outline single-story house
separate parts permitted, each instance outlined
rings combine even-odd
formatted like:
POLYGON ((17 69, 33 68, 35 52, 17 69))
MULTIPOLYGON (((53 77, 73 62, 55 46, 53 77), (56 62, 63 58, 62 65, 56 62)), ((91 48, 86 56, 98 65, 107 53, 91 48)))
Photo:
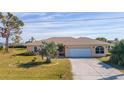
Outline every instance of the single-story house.
POLYGON ((100 41, 93 39, 85 37, 76 38, 70 37, 52 37, 54 38, 50 38, 39 41, 37 41, 30 43, 27 44, 27 50, 31 51, 35 51, 36 49, 40 48, 41 44, 42 46, 42 41, 51 42, 60 43, 64 45, 63 50, 62 48, 60 52, 59 50, 59 55, 65 57, 99 57, 106 56, 107 52, 108 54, 108 49, 109 43, 100 41))

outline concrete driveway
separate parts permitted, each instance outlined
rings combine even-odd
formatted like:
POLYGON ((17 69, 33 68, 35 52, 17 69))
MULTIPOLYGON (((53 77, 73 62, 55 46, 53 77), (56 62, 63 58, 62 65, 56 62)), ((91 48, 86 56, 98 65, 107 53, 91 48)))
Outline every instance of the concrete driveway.
POLYGON ((94 58, 72 58, 68 59, 70 60, 72 67, 73 79, 76 80, 123 80, 124 78, 124 74, 119 71, 120 70, 115 69, 108 65, 102 62, 101 62, 98 60, 94 58))

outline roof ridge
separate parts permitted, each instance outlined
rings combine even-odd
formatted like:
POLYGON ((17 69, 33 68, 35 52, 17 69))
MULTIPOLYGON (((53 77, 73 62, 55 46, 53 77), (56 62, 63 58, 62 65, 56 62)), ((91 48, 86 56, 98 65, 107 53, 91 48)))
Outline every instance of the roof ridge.
POLYGON ((75 38, 73 37, 50 37, 47 39, 52 38, 75 38))
POLYGON ((79 43, 79 45, 86 44, 109 44, 109 43, 101 41, 87 37, 81 37, 77 38, 69 37, 50 37, 52 38, 45 39, 39 40, 41 41, 36 41, 30 44, 38 44, 42 42, 42 41, 46 41, 50 42, 53 41, 59 43, 64 43, 66 45, 72 45, 70 44, 74 45, 74 44, 78 45, 79 43))

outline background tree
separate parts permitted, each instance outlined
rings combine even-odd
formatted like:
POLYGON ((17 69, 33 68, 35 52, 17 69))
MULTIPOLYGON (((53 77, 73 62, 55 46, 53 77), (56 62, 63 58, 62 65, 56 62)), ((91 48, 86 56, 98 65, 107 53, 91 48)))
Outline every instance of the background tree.
POLYGON ((118 38, 115 38, 114 41, 118 42, 119 41, 118 38))
POLYGON ((3 39, 4 37, 5 39, 5 52, 8 52, 8 48, 9 40, 10 36, 11 36, 16 32, 22 29, 20 28, 24 26, 24 23, 20 20, 19 19, 17 16, 15 16, 11 13, 2 14, 0 11, 0 25, 1 23, 0 28, 0 33, 3 39))
POLYGON ((27 41, 24 43, 31 43, 35 41, 35 39, 36 38, 32 37, 27 41))
POLYGON ((31 37, 30 41, 33 42, 35 41, 35 38, 33 37, 31 37))
POLYGON ((46 58, 46 62, 49 63, 51 62, 51 58, 56 56, 57 54, 57 48, 58 48, 56 44, 53 42, 48 42, 50 43, 44 42, 42 42, 40 53, 43 59, 44 55, 46 58))
POLYGON ((15 45, 18 45, 22 39, 20 35, 21 35, 22 31, 18 30, 19 31, 15 31, 15 33, 12 37, 11 39, 13 43, 13 47, 15 45))
POLYGON ((103 37, 100 37, 96 38, 96 40, 107 42, 107 39, 103 37))
POLYGON ((116 44, 111 51, 112 54, 110 58, 110 62, 118 65, 124 65, 124 40, 120 40, 122 41, 116 43, 116 44))

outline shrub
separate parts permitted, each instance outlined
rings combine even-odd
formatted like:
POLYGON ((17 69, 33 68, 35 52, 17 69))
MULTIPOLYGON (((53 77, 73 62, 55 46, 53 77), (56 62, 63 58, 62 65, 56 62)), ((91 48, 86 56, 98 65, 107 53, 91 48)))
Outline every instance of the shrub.
POLYGON ((26 51, 24 54, 27 56, 31 56, 35 54, 34 53, 30 51, 26 51))
POLYGON ((16 55, 20 56, 33 56, 34 54, 34 53, 30 51, 26 51, 26 52, 19 54, 16 55))
POLYGON ((112 54, 110 58, 110 62, 118 65, 124 65, 124 40, 119 41, 121 42, 116 43, 116 45, 114 47, 111 51, 112 54))

